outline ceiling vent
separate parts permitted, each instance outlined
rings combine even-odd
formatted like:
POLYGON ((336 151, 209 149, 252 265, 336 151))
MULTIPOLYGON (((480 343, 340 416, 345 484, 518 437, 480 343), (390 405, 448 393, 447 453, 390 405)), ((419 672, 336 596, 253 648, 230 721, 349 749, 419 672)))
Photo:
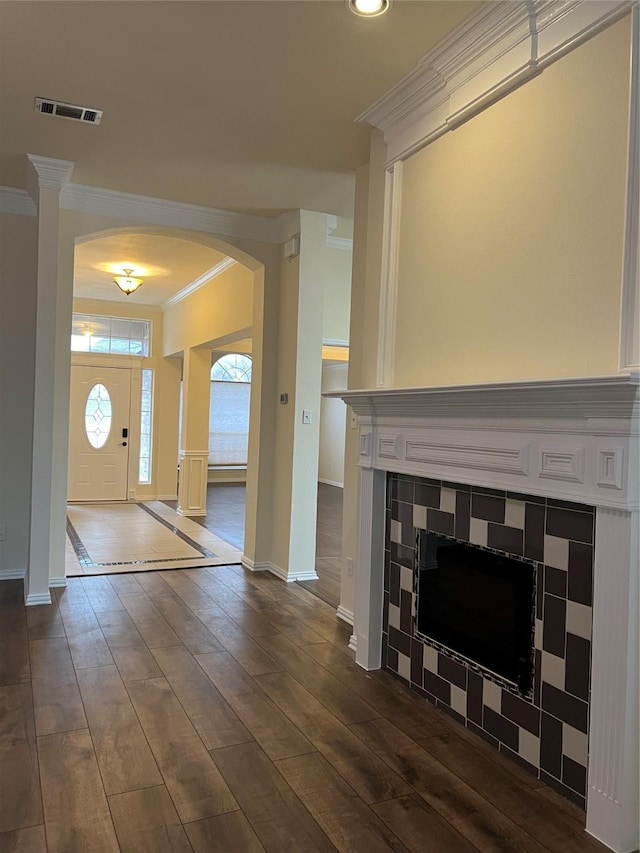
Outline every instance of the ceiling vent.
POLYGON ((35 98, 35 111, 41 113, 60 117, 91 124, 100 124, 103 113, 101 110, 74 105, 42 98, 35 98))

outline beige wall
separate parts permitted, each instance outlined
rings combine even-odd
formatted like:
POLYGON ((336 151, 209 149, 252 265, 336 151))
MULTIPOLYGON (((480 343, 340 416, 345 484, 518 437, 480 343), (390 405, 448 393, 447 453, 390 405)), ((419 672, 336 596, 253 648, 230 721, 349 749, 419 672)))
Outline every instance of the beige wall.
POLYGON ((6 541, 0 541, 0 572, 25 572, 28 556, 33 418, 33 384, 35 341, 35 312, 37 265, 37 221, 34 217, 0 214, 0 526, 6 527, 6 541))
MULTIPOLYGON (((348 341, 349 337, 352 261, 352 250, 327 247, 326 238, 317 248, 317 262, 322 267, 323 289, 323 340, 338 341, 348 341)), ((353 224, 350 220, 339 218, 334 236, 351 236, 353 224)))
POLYGON ((253 300, 253 272, 241 264, 235 264, 195 292, 176 304, 168 307, 165 311, 163 354, 168 355, 179 353, 190 347, 210 344, 221 339, 233 339, 233 335, 245 337, 252 324, 253 300))
POLYGON ((629 78, 629 18, 625 18, 555 63, 540 75, 455 130, 446 134, 404 163, 394 384, 404 386, 604 374, 617 372, 629 78))
MULTIPOLYGON (((339 399, 328 398, 321 401, 320 425, 320 438, 318 472, 319 481, 343 487, 344 481, 346 411, 346 405, 339 399)), ((347 388, 348 363, 331 363, 323 365, 322 376, 322 393, 341 390, 347 388)))

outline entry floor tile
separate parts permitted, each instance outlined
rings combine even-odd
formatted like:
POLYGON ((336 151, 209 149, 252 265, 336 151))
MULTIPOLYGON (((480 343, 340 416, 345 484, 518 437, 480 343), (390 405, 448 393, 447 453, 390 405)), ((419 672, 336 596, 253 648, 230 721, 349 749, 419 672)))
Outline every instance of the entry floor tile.
POLYGON ((66 576, 75 576, 214 566, 241 562, 241 551, 159 501, 120 504, 96 503, 69 504, 67 510, 67 534, 65 558, 66 576))

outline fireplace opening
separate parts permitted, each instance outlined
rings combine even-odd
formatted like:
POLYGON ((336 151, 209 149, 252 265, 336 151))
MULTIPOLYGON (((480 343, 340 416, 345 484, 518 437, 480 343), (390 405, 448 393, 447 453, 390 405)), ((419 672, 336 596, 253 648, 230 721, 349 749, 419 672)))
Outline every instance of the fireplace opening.
POLYGON ((419 529, 418 534, 418 593, 417 626, 419 633, 515 684, 521 693, 527 693, 531 688, 533 672, 533 637, 535 569, 531 563, 508 557, 419 529))

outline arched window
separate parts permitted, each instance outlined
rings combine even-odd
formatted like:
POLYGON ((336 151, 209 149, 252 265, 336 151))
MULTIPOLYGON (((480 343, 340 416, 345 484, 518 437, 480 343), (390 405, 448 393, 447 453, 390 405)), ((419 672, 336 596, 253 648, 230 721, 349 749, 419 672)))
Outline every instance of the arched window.
POLYGON ((250 388, 252 361, 250 356, 237 353, 223 355, 213 365, 211 369, 210 411, 209 424, 209 464, 213 466, 246 466, 248 445, 250 388))

